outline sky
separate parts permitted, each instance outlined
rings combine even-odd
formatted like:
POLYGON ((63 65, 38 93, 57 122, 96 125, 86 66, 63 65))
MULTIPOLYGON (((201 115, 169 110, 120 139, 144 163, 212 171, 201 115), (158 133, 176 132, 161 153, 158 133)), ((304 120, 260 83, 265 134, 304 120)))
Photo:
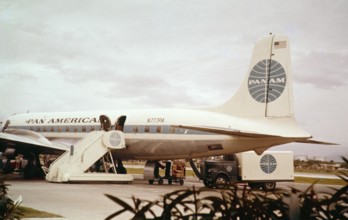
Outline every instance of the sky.
POLYGON ((0 8, 0 120, 14 114, 29 112, 48 112, 156 108, 190 108, 220 105, 233 95, 239 87, 247 71, 254 43, 270 33, 284 34, 290 37, 294 95, 295 116, 300 126, 310 133, 318 140, 340 143, 339 146, 288 144, 274 149, 291 150, 297 155, 323 156, 330 157, 339 155, 348 157, 348 13, 348 0, 310 0, 306 1, 296 0, 289 1, 267 0, 254 1, 206 0, 149 0, 87 1, 65 0, 58 1, 48 0, 27 1, 17 0, 1 0, 0 8))

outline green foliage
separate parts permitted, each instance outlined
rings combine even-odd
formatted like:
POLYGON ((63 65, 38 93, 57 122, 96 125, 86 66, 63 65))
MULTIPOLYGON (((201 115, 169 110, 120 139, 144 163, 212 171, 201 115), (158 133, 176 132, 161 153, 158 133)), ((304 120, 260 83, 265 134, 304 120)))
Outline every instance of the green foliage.
POLYGON ((19 206, 18 209, 19 212, 23 214, 22 218, 47 218, 45 219, 52 218, 62 218, 63 216, 47 212, 38 210, 32 208, 21 206, 19 206))
MULTIPOLYGON (((292 190, 298 194, 300 210, 299 215, 300 219, 335 219, 339 220, 348 219, 348 171, 341 171, 339 177, 346 183, 341 189, 331 188, 331 192, 316 192, 314 185, 316 184, 312 184, 308 189, 301 193, 299 190, 294 189, 292 190)), ((346 158, 342 158, 347 165, 348 161, 346 158)))
MULTIPOLYGON (((317 192, 314 187, 316 183, 314 183, 303 192, 295 188, 288 190, 276 190, 272 192, 265 192, 235 185, 229 187, 222 190, 206 189, 208 188, 179 190, 164 195, 162 199, 154 201, 142 200, 132 197, 133 206, 118 198, 111 195, 105 195, 122 208, 105 219, 112 219, 128 212, 133 215, 132 219, 216 219, 256 219, 260 220, 267 219, 292 219, 341 220, 348 219, 348 173, 342 171, 339 176, 346 184, 340 188, 329 188, 323 192, 317 192)), ((346 164, 348 164, 348 160, 343 158, 346 164)))
POLYGON ((282 191, 266 192, 250 189, 245 186, 240 188, 236 185, 222 190, 217 190, 202 188, 198 190, 194 188, 185 190, 179 190, 166 194, 161 201, 158 200, 153 202, 145 200, 140 200, 133 197, 133 207, 122 200, 116 197, 109 195, 105 195, 123 208, 105 219, 111 219, 120 215, 125 212, 129 212, 134 214, 133 219, 261 219, 287 219, 288 205, 282 200, 289 195, 282 191))
POLYGON ((8 186, 10 185, 6 184, 5 183, 5 179, 6 177, 2 176, 4 177, 0 177, 0 220, 5 220, 20 219, 22 215, 21 214, 17 209, 18 205, 19 204, 14 204, 13 200, 11 200, 8 196, 7 198, 8 186))
POLYGON ((131 206, 127 204, 127 203, 120 199, 111 195, 106 195, 106 196, 116 203, 120 205, 122 209, 114 213, 105 219, 111 219, 125 212, 131 212, 135 216, 131 219, 146 219, 146 214, 148 213, 153 216, 154 220, 156 216, 152 209, 155 206, 159 206, 159 201, 151 202, 152 201, 142 200, 138 199, 134 197, 132 197, 132 202, 133 200, 134 207, 131 206))

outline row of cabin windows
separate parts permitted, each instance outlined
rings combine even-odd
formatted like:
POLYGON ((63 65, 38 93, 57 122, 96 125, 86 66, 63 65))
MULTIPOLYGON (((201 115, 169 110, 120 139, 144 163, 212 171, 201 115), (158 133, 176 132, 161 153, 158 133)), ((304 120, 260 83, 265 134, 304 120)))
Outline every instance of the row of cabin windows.
MULTIPOLYGON (((154 132, 157 133, 161 133, 163 132, 163 128, 162 126, 158 126, 156 127, 154 132)), ((144 129, 144 133, 150 133, 150 126, 145 126, 144 129)), ((133 133, 137 133, 139 132, 139 128, 138 126, 134 126, 133 129, 133 133)), ((171 127, 169 131, 171 133, 175 133, 175 128, 173 128, 171 127)))
MULTIPOLYGON (((89 127, 83 126, 79 129, 78 127, 71 127, 67 126, 67 127, 30 127, 31 132, 32 131, 41 132, 75 132, 75 133, 80 131, 85 132, 90 132, 96 130, 96 127, 94 126, 89 127)), ((155 133, 162 133, 163 131, 163 130, 162 126, 157 126, 155 129, 155 133)), ((144 133, 150 133, 150 126, 145 126, 144 129, 144 133)), ((134 126, 133 129, 133 133, 137 133, 139 132, 139 128, 138 126, 134 126)), ((171 133, 175 133, 176 131, 176 129, 172 127, 171 126, 169 132, 171 133)))
MULTIPOLYGON (((31 132, 32 131, 41 132, 56 132, 54 131, 61 132, 77 132, 79 131, 78 127, 45 127, 30 127, 31 132)), ((88 130, 86 126, 82 126, 82 128, 80 130, 83 132, 90 132, 95 130, 95 127, 87 127, 89 128, 88 130)))

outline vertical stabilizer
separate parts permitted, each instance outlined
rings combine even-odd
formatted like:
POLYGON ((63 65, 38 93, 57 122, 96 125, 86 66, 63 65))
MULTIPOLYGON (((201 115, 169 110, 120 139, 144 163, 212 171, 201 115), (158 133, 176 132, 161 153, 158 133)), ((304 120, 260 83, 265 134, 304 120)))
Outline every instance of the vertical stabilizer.
POLYGON ((243 117, 294 117, 293 107, 292 86, 292 81, 290 61, 289 39, 285 36, 277 35, 270 35, 256 43, 254 48, 252 57, 247 74, 241 87, 233 97, 224 104, 214 109, 219 112, 232 115, 243 117))

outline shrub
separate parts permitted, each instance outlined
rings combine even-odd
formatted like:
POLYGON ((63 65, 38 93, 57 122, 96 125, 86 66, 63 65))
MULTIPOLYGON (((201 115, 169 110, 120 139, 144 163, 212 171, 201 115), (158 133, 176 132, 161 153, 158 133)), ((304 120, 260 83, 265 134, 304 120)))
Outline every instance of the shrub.
POLYGON ((164 195, 161 201, 157 200, 153 202, 150 201, 137 199, 133 197, 133 207, 120 199, 111 195, 105 195, 123 208, 105 219, 111 219, 125 212, 129 212, 134 214, 133 219, 286 219, 288 207, 286 203, 282 200, 283 195, 288 196, 282 191, 266 192, 250 189, 245 186, 241 188, 236 185, 231 187, 223 190, 218 190, 202 188, 197 190, 195 187, 185 190, 178 190, 164 195))
MULTIPOLYGON (((265 192, 250 188, 234 185, 222 190, 217 190, 204 188, 196 189, 194 186, 192 189, 178 190, 164 195, 162 199, 154 201, 142 200, 132 196, 133 206, 116 197, 111 195, 105 195, 123 208, 120 210, 110 215, 105 219, 111 219, 127 212, 134 214, 132 219, 254 219, 262 220, 265 219, 325 219, 329 220, 333 219, 341 220, 348 219, 348 173, 342 171, 339 176, 346 184, 341 189, 333 188, 329 188, 324 192, 316 192, 314 183, 303 192, 295 188, 290 188, 290 190, 276 190, 272 192, 265 192)), ((348 164, 348 160, 343 158, 346 164, 348 164)))
POLYGON ((11 198, 7 197, 8 187, 10 185, 6 184, 5 183, 5 177, 3 176, 4 177, 0 177, 0 218, 1 220, 5 219, 4 220, 20 219, 22 215, 21 214, 17 209, 17 208, 19 204, 15 204, 11 198))
MULTIPOLYGON (((346 183, 343 187, 339 189, 331 188, 331 193, 327 190, 324 192, 317 192, 314 187, 315 183, 313 184, 303 192, 296 189, 292 189, 293 192, 298 194, 299 202, 299 209, 298 214, 300 219, 335 219, 339 220, 348 219, 348 171, 340 171, 340 175, 337 175, 346 183)), ((346 158, 342 158, 347 165, 348 161, 346 158)))

